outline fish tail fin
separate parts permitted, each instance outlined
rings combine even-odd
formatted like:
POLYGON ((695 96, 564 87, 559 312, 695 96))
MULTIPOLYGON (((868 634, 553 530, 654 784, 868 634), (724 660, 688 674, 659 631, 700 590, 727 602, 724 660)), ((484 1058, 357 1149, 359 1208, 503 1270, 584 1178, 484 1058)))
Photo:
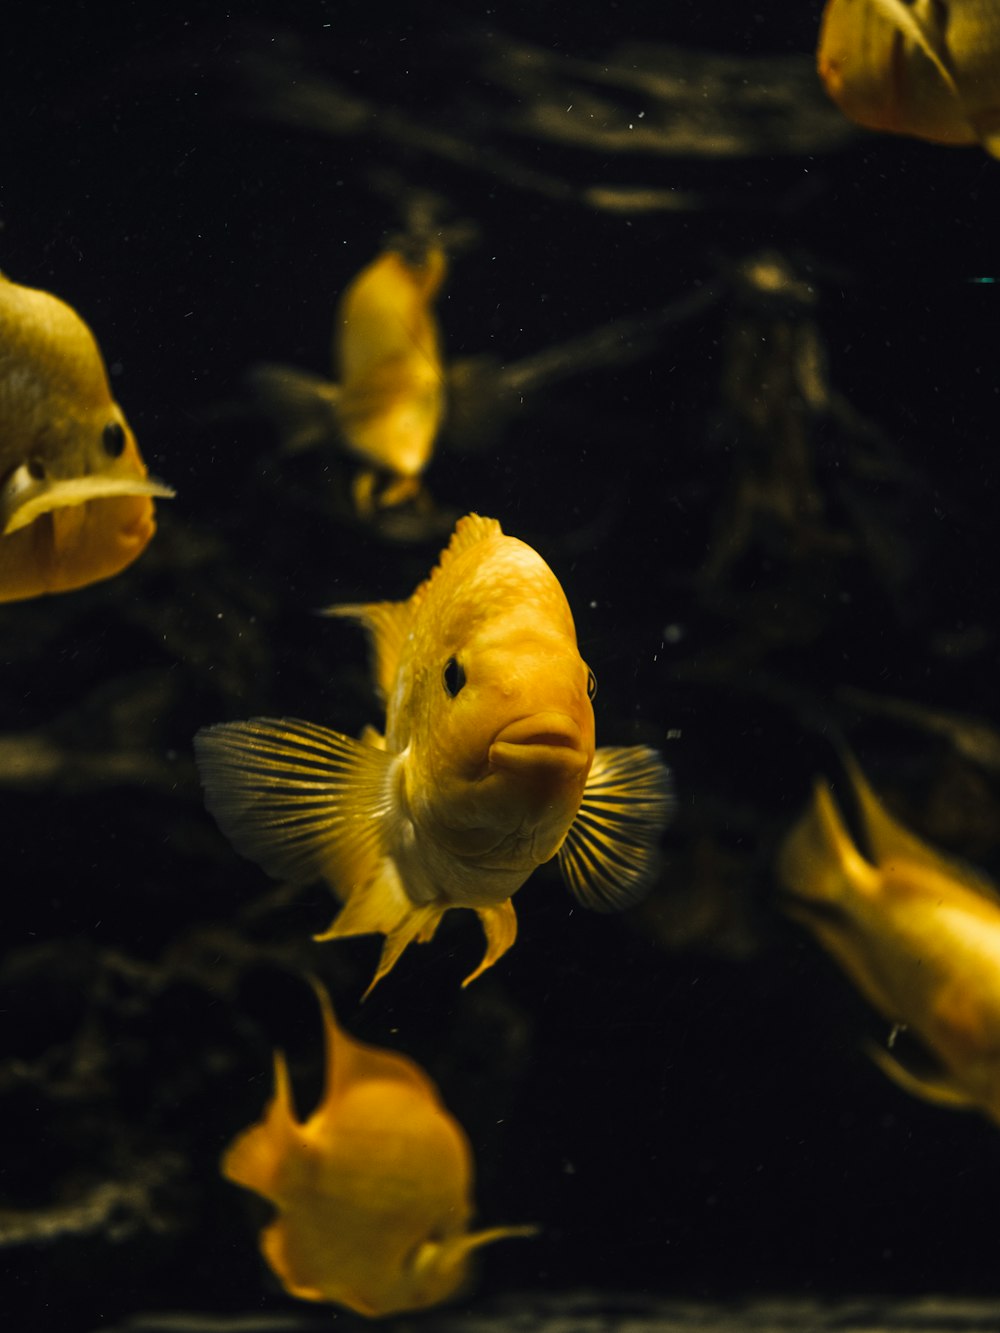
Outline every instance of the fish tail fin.
POLYGON ((496 962, 515 942, 517 931, 517 919, 513 903, 509 899, 499 905, 476 909, 486 937, 487 945, 483 958, 478 967, 463 980, 462 987, 467 986, 496 962))
POLYGON ((817 781, 813 797, 805 813, 784 840, 777 857, 777 874, 785 888, 796 898, 836 904, 842 899, 848 886, 858 889, 874 888, 880 878, 876 868, 863 858, 851 838, 830 790, 825 783, 817 781))
POLYGON ((261 1120, 238 1136, 226 1150, 221 1161, 221 1171, 226 1178, 273 1200, 280 1196, 280 1189, 276 1189, 276 1182, 291 1145, 295 1141, 298 1125, 287 1064, 282 1052, 274 1052, 274 1092, 261 1120))
POLYGON ((533 1225, 500 1226, 447 1237, 443 1240, 423 1242, 416 1250, 411 1261, 411 1269, 415 1290, 419 1292, 421 1304, 437 1303, 456 1293, 464 1283, 469 1259, 475 1250, 499 1240, 510 1238, 526 1238, 536 1236, 541 1228, 533 1225))
POLYGON ((288 452, 303 452, 327 443, 339 433, 337 406, 340 394, 338 386, 323 378, 284 365, 261 364, 249 369, 243 380, 280 435, 282 446, 288 452))
POLYGON ((388 857, 383 857, 376 874, 366 884, 356 887, 328 930, 314 937, 318 942, 376 933, 384 934, 386 938, 376 973, 365 994, 365 999, 377 983, 390 971, 410 942, 425 942, 433 936, 445 908, 435 904, 415 906, 407 896, 394 861, 388 857))
POLYGON ((670 773, 657 752, 644 746, 628 747, 603 747, 596 750, 579 811, 558 853, 560 871, 572 894, 588 909, 607 912, 622 910, 642 900, 656 870, 656 841, 670 818, 674 800, 670 773))

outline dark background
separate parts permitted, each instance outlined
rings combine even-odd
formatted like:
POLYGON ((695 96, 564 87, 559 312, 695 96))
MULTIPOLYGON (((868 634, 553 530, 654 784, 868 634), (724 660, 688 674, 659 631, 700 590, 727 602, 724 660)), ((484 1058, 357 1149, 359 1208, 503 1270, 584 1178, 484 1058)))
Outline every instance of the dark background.
POLYGON ((391 143, 290 129, 261 114, 246 78, 248 53, 296 60, 367 99, 494 146, 504 138, 480 110, 506 104, 483 84, 481 54, 506 37, 596 59, 627 37, 743 56, 813 50, 818 5, 396 6, 344 3, 214 10, 42 5, 7 27, 0 99, 0 266, 11 279, 57 292, 91 323, 151 470, 177 487, 149 553, 120 579, 65 597, 0 608, 4 959, 0 963, 0 1180, 7 1239, 2 1301, 52 1329, 163 1307, 245 1310, 288 1304, 256 1253, 255 1228, 267 1211, 217 1176, 218 1153, 263 1107, 273 1044, 289 1049, 304 1103, 316 1092, 317 1017, 303 975, 318 972, 352 1032, 410 1052, 428 1067, 474 1142, 483 1223, 538 1221, 541 1237, 488 1250, 479 1290, 593 1286, 722 1296, 749 1291, 995 1291, 999 1141, 987 1119, 929 1108, 892 1087, 861 1053, 865 1033, 885 1034, 832 964, 776 911, 770 860, 817 772, 838 772, 830 736, 846 734, 895 810, 929 837, 998 871, 996 775, 923 721, 897 725, 844 689, 995 718, 996 334, 1000 289, 997 244, 1000 168, 984 154, 858 133, 829 154, 630 159, 521 141, 508 150, 580 184, 611 178, 697 192, 709 202, 686 212, 618 216, 548 199, 391 143), (563 380, 510 416, 485 451, 444 447, 427 480, 442 504, 492 514, 549 560, 574 606, 582 652, 599 677, 598 741, 658 744, 676 771, 678 810, 651 905, 619 920, 576 911, 551 869, 519 893, 516 948, 467 993, 457 987, 480 949, 475 924, 458 912, 359 1007, 378 943, 313 946, 333 907, 323 887, 285 892, 232 852, 203 810, 189 746, 199 725, 260 714, 303 716, 351 732, 376 719, 360 634, 310 614, 331 601, 407 596, 443 543, 392 544, 344 517, 345 467, 334 451, 287 457, 240 382, 249 364, 275 359, 325 374, 335 296, 400 224, 403 195, 431 188, 478 237, 454 262, 439 311, 448 356, 515 360, 620 317, 655 310, 715 281, 721 298, 632 361, 563 380), (780 392, 772 376, 726 397, 735 341, 758 330, 764 366, 779 327, 821 339, 830 382, 858 416, 804 416, 824 524, 845 536, 833 552, 794 524, 758 527, 721 573, 704 573, 740 474, 747 401, 780 392), (815 304, 791 309, 742 294, 733 273, 765 248, 779 255, 815 292, 815 304), (851 463, 862 419, 880 434, 874 471, 851 463), (397 201, 371 181, 382 165, 404 182, 397 201), (79 1207, 112 1198, 96 1224, 79 1207))

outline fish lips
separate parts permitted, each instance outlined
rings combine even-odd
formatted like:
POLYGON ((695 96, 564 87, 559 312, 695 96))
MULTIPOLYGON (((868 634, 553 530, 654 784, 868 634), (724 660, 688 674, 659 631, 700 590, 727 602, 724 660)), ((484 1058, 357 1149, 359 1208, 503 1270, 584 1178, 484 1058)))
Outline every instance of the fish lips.
POLYGON ((582 729, 569 715, 557 712, 539 712, 516 720, 506 725, 493 740, 488 753, 490 772, 500 771, 528 775, 534 773, 552 772, 566 778, 584 777, 592 761, 592 747, 587 743, 582 729))

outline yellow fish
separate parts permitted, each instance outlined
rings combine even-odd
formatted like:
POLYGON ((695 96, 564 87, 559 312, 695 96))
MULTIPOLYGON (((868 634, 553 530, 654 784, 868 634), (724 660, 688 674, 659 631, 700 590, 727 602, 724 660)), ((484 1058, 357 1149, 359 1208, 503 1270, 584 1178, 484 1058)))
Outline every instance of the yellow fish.
POLYGON ((817 783, 811 805, 785 841, 778 858, 778 877, 791 896, 788 912, 809 927, 876 1009, 890 1022, 913 1031, 939 1064, 940 1072, 912 1072, 885 1048, 872 1046, 871 1054, 883 1071, 910 1092, 941 1104, 975 1107, 1000 1124, 1000 898, 993 886, 960 862, 937 853, 887 814, 853 760, 847 762, 871 858, 857 850, 826 784, 817 783))
POLYGON ((446 910, 464 906, 477 912, 488 942, 483 960, 466 984, 495 962, 514 942, 517 922, 511 897, 537 866, 557 855, 564 878, 577 899, 591 908, 617 909, 638 900, 651 876, 655 842, 670 809, 670 776, 655 752, 643 747, 594 749, 593 676, 579 654, 572 615, 559 581, 534 549, 503 532, 498 521, 473 514, 460 519, 439 564, 408 601, 334 607, 332 614, 359 620, 373 640, 375 678, 386 707, 385 737, 369 729, 360 742, 307 722, 260 719, 203 729, 194 742, 208 807, 239 850, 258 861, 274 876, 302 882, 324 877, 345 905, 321 940, 379 932, 387 936, 373 985, 389 971, 409 942, 430 940, 446 910))
POLYGON ((431 308, 446 274, 446 257, 440 246, 415 242, 386 250, 356 276, 341 296, 335 315, 333 349, 335 384, 285 367, 259 367, 249 378, 284 430, 290 448, 300 448, 326 437, 332 426, 348 450, 367 466, 355 480, 353 491, 356 510, 369 518, 377 507, 397 506, 419 495, 421 477, 430 461, 445 411, 445 379, 438 327, 431 308))
POLYGON ((150 479, 126 419, 111 394, 103 361, 90 329, 69 306, 51 294, 16 284, 0 275, 0 601, 11 601, 77 588, 115 575, 140 555, 155 531, 152 498, 173 496, 170 489, 150 479))
POLYGON ((414 1062, 399 1054, 357 1042, 338 1026, 326 992, 317 986, 324 1024, 326 1051, 325 1087, 318 1107, 304 1123, 296 1117, 288 1070, 282 1054, 275 1052, 275 1091, 261 1121, 240 1135, 223 1155, 222 1174, 276 1204, 277 1218, 261 1233, 261 1252, 289 1294, 306 1300, 334 1302, 371 1317, 424 1308, 445 1301, 464 1286, 471 1252, 500 1238, 534 1235, 535 1227, 499 1227, 470 1233, 473 1162, 465 1133, 441 1102, 436 1086, 414 1062))
POLYGON ((822 20, 817 59, 820 76, 831 98, 849 118, 866 127, 911 135, 946 144, 981 143, 993 156, 1000 156, 1000 2, 994 0, 827 0, 822 20))

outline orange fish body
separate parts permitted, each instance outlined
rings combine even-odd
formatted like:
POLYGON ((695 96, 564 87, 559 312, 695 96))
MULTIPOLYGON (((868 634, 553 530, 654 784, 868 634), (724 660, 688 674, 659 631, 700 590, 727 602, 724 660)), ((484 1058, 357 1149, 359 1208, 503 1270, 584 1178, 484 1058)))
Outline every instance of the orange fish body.
POLYGON ((946 144, 980 143, 994 156, 1000 155, 1000 2, 994 0, 882 0, 828 0, 823 15, 817 56, 818 70, 828 93, 846 116, 869 128, 907 134, 946 144))
POLYGON ((275 1092, 261 1122, 240 1135, 223 1156, 222 1171, 228 1178, 274 1202, 278 1215, 261 1235, 261 1251, 289 1293, 306 1300, 334 1302, 371 1317, 435 1305, 455 1294, 465 1283, 470 1255, 475 1249, 503 1237, 533 1234, 531 1227, 510 1227, 471 1232, 473 1170, 471 1152, 463 1130, 446 1109, 429 1077, 406 1057, 357 1042, 338 1027, 325 992, 318 990, 326 1038, 326 1082, 320 1104, 305 1123, 296 1118, 287 1068, 280 1052, 275 1055, 275 1092))
POLYGON ((872 858, 863 856, 850 838, 827 786, 817 783, 812 804, 785 841, 778 862, 779 878, 792 897, 787 910, 811 930, 866 997, 889 1022, 907 1028, 919 1037, 940 1067, 939 1073, 913 1073, 884 1047, 874 1047, 871 1053, 883 1070, 910 1092, 944 1104, 976 1107, 1000 1124, 1000 901, 993 887, 959 862, 940 855, 900 825, 884 809, 854 764, 849 768, 872 858))
POLYGON ((173 494, 168 488, 150 480, 122 411, 112 398, 101 354, 89 329, 70 307, 51 294, 17 285, 0 276, 0 601, 12 601, 81 587, 117 574, 141 554, 154 533, 153 497, 173 494))
POLYGON ((373 639, 376 682, 387 707, 385 736, 369 731, 361 743, 309 723, 263 719, 205 729, 195 741, 208 807, 237 847, 278 877, 301 881, 325 877, 345 906, 322 939, 377 932, 387 937, 375 980, 387 973, 409 942, 430 940, 446 910, 462 906, 476 910, 487 936, 486 954, 470 981, 511 947, 517 930, 512 896, 537 866, 557 855, 565 880, 580 902, 602 909, 623 907, 640 896, 652 873, 654 843, 668 815, 669 777, 657 755, 644 747, 595 750, 591 674, 579 654, 572 616, 560 583, 538 553, 490 520, 472 514, 460 521, 436 569, 407 602, 338 607, 333 613, 361 621, 373 639))

